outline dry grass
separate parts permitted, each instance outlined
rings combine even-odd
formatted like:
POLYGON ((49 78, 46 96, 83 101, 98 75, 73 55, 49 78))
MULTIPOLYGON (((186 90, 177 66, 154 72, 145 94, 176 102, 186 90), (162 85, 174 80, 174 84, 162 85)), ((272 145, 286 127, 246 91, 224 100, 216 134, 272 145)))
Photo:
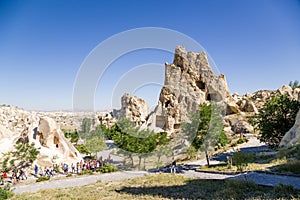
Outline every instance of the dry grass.
POLYGON ((259 186, 251 182, 246 182, 235 180, 210 180, 188 179, 179 175, 167 174, 157 174, 159 175, 154 175, 119 181, 100 183, 79 187, 50 190, 45 190, 34 193, 27 193, 14 196, 13 199, 31 199, 29 200, 42 199, 114 199, 112 200, 121 199, 185 199, 270 199, 293 198, 300 198, 300 191, 295 190, 291 187, 285 186, 280 186, 275 188, 259 186))

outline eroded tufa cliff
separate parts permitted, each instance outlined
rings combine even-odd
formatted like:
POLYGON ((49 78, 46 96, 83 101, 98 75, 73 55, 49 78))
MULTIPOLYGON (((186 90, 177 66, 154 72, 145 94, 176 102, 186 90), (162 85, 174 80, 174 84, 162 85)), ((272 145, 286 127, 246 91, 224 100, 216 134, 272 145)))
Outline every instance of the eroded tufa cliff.
POLYGON ((13 149, 16 142, 34 143, 36 148, 40 148, 40 155, 38 158, 37 162, 43 165, 47 164, 48 165, 54 162, 76 162, 81 160, 82 158, 80 154, 70 142, 65 138, 63 133, 60 129, 59 125, 51 118, 43 116, 44 117, 39 116, 37 112, 31 111, 25 111, 25 110, 10 106, 0 106, 0 153, 4 153, 13 149))
POLYGON ((155 110, 153 115, 149 117, 149 123, 151 127, 155 123, 155 126, 172 133, 180 129, 180 125, 183 120, 186 120, 189 113, 198 109, 198 105, 210 101, 214 101, 218 102, 225 101, 226 97, 230 95, 225 76, 223 74, 216 76, 209 65, 207 56, 205 52, 196 53, 192 52, 187 52, 182 46, 176 47, 173 64, 165 63, 165 82, 160 94, 158 105, 155 110))

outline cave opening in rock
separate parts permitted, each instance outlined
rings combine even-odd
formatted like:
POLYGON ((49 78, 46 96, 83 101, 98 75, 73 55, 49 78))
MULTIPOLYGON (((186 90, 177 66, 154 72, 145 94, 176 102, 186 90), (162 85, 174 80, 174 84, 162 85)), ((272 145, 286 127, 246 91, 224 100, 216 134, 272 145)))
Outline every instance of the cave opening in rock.
POLYGON ((170 105, 171 101, 169 99, 167 102, 166 100, 165 107, 166 108, 170 105))
POLYGON ((180 124, 174 124, 174 129, 179 129, 180 128, 180 124))
POLYGON ((57 149, 59 146, 59 138, 56 136, 54 136, 53 140, 55 141, 53 141, 57 149))
POLYGON ((211 101, 212 99, 211 98, 211 94, 207 94, 206 99, 207 101, 211 101))
POLYGON ((196 81, 196 84, 199 89, 203 91, 206 89, 206 84, 202 81, 196 81))
POLYGON ((222 100, 222 98, 220 94, 218 93, 208 93, 206 97, 206 100, 209 101, 214 101, 218 102, 222 100))

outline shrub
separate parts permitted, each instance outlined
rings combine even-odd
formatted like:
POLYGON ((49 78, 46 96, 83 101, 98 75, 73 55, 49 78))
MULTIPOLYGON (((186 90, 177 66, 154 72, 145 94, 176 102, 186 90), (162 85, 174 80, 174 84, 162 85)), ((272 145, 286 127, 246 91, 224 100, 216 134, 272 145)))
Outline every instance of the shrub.
POLYGON ((79 175, 92 175, 93 173, 93 171, 91 170, 86 169, 82 171, 79 175))
POLYGON ((188 160, 196 158, 197 154, 197 151, 195 147, 194 146, 190 146, 185 149, 184 150, 184 151, 187 156, 187 158, 188 160))
POLYGON ((300 174, 300 161, 295 160, 291 160, 286 163, 279 166, 275 169, 275 171, 280 172, 288 172, 296 174, 300 174))
POLYGON ((237 144, 242 144, 248 142, 248 139, 246 138, 239 138, 237 142, 237 144))
POLYGON ((300 160, 300 144, 296 144, 298 145, 295 145, 289 148, 283 148, 279 150, 278 155, 279 158, 283 158, 283 157, 296 159, 299 160, 300 160))
POLYGON ((107 173, 114 172, 118 171, 117 167, 115 165, 111 164, 105 164, 101 166, 99 170, 101 173, 107 173))
POLYGON ((234 153, 233 152, 232 160, 232 164, 236 166, 237 166, 237 170, 240 172, 243 172, 244 171, 244 167, 247 167, 250 162, 254 159, 254 155, 250 153, 246 153, 239 151, 234 153))
POLYGON ((5 185, 4 187, 0 187, 0 199, 8 199, 13 196, 13 194, 9 185, 5 185))
POLYGON ((281 197, 291 198, 294 194, 296 197, 297 192, 298 192, 293 186, 289 185, 285 185, 281 183, 278 184, 278 185, 274 187, 274 193, 276 194, 280 194, 281 197))
POLYGON ((43 177, 39 177, 36 181, 37 182, 47 181, 51 179, 50 178, 49 176, 41 176, 43 177))
POLYGON ((226 146, 228 143, 228 139, 224 131, 221 131, 220 136, 218 141, 218 145, 220 145, 222 147, 226 146))

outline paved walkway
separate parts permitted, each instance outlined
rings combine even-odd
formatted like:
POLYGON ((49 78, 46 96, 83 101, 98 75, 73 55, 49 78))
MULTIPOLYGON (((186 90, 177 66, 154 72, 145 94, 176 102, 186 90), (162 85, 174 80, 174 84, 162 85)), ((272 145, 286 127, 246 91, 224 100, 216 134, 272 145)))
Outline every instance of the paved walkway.
MULTIPOLYGON (((108 174, 93 175, 78 177, 73 177, 56 180, 42 182, 25 185, 18 185, 14 186, 14 193, 19 194, 26 192, 35 192, 39 190, 60 188, 81 186, 95 183, 98 181, 111 181, 137 177, 148 175, 151 174, 145 171, 125 171, 123 172, 119 172, 108 174)), ((184 170, 183 173, 179 174, 187 178, 212 179, 220 179, 218 180, 227 179, 238 179, 254 181, 256 184, 268 186, 275 186, 281 183, 287 185, 291 185, 295 188, 300 190, 300 177, 285 176, 275 175, 253 172, 248 173, 244 174, 232 175, 220 174, 210 173, 198 172, 191 170, 184 170)))
POLYGON ((121 172, 109 173, 105 174, 93 175, 74 177, 65 178, 58 180, 52 179, 54 180, 35 183, 24 185, 16 185, 12 187, 14 192, 14 193, 19 194, 26 192, 35 192, 39 190, 50 189, 60 188, 71 187, 81 186, 90 184, 95 183, 98 181, 109 181, 120 180, 124 179, 137 177, 142 176, 149 174, 148 172, 144 171, 125 171, 121 172))

